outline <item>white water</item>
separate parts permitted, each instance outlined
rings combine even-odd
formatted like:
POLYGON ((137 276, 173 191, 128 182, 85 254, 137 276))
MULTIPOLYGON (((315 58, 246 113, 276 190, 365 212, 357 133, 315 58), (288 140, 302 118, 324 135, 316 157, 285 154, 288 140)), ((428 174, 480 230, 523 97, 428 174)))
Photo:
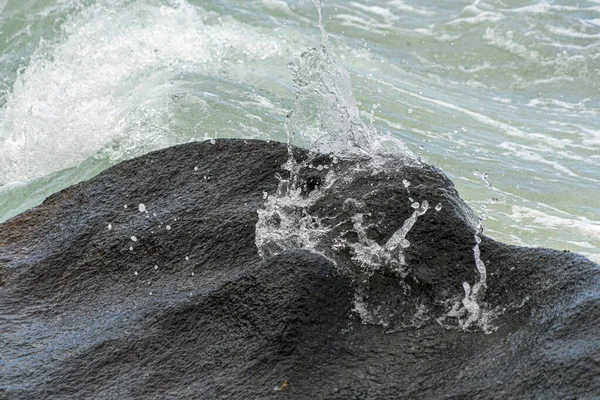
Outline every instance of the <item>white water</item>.
MULTIPOLYGON (((229 18, 218 16, 179 0, 174 6, 157 6, 134 2, 121 2, 121 6, 100 2, 84 9, 75 18, 71 18, 61 27, 65 39, 51 48, 42 44, 32 58, 28 66, 16 80, 2 110, 0 130, 0 140, 3 144, 0 150, 0 184, 14 184, 23 183, 78 164, 93 156, 118 160, 181 141, 173 132, 175 125, 173 108, 183 99, 210 114, 208 104, 181 85, 188 74, 208 73, 234 73, 239 64, 281 56, 281 49, 286 43, 229 18)), ((194 132, 201 138, 205 131, 194 132)))

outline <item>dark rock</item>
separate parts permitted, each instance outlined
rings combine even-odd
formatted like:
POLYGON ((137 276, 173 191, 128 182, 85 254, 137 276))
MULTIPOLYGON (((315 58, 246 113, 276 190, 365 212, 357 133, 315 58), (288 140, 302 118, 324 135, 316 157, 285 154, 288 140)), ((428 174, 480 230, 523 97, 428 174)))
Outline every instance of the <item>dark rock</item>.
MULTIPOLYGON (((0 225, 0 399, 240 398, 355 399, 446 398, 502 399, 509 398, 597 398, 600 394, 600 270, 584 257, 559 251, 508 246, 482 236, 481 253, 488 270, 487 288, 481 302, 493 317, 491 334, 479 329, 462 330, 443 315, 463 296, 462 282, 476 283, 478 276, 473 257, 475 216, 458 196, 450 180, 431 166, 410 167, 399 164, 375 175, 368 169, 353 173, 353 179, 336 183, 307 211, 326 219, 329 230, 319 249, 328 257, 293 249, 262 261, 253 242, 258 209, 264 205, 263 192, 273 193, 287 153, 284 144, 221 139, 215 143, 194 143, 166 149, 117 165, 94 178, 53 195, 42 204, 0 225), (349 244, 357 240, 350 218, 360 210, 370 239, 383 245, 413 212, 402 179, 411 181, 410 196, 443 207, 423 214, 408 235, 407 272, 403 277, 386 268, 362 276, 347 245, 332 246, 342 236, 349 244), (386 320, 385 326, 365 325, 353 310, 355 292, 362 288, 372 315, 386 320), (358 200, 343 206, 348 197, 358 200), (138 210, 144 203, 147 213, 138 210)), ((307 169, 303 176, 306 192, 322 186, 325 170, 307 169)), ((357 166, 356 162, 330 164, 340 175, 357 166)), ((318 163, 332 161, 324 155, 318 163)))

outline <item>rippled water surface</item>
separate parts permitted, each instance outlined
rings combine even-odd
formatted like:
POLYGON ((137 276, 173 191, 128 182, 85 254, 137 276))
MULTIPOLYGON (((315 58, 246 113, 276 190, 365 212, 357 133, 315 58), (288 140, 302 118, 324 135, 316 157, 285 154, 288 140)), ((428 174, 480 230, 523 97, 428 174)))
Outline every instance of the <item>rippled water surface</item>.
MULTIPOLYGON (((351 73, 355 98, 366 119, 373 112, 375 126, 381 135, 390 133, 452 177, 462 196, 477 210, 492 196, 499 200, 486 208, 485 234, 510 243, 568 249, 600 261, 600 1, 469 1, 363 0, 359 1, 326 1, 322 11, 335 58, 351 73), (487 186, 475 171, 487 174, 492 188, 487 186)), ((320 42, 316 11, 309 0, 187 0, 78 0, 0 0, 0 222, 36 204, 55 191, 88 178, 119 161, 174 144, 219 137, 239 137, 284 140, 283 120, 293 104, 294 90, 288 63, 320 42)))

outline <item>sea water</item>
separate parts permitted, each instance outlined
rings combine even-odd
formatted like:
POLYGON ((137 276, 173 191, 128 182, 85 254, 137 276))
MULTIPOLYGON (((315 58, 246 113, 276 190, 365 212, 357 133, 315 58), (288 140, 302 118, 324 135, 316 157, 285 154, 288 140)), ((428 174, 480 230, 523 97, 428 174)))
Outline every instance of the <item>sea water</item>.
MULTIPOLYGON (((340 0, 322 3, 323 23, 338 64, 348 71, 357 113, 380 134, 401 140, 415 154, 442 169, 454 181, 461 196, 479 213, 485 208, 484 234, 509 243, 572 250, 600 263, 600 1, 492 1, 340 0)), ((321 43, 317 12, 311 0, 201 1, 197 0, 0 0, 0 222, 37 204, 56 191, 93 176, 113 164, 155 149, 189 141, 234 137, 287 141, 284 121, 295 101, 293 74, 287 65, 321 43)))

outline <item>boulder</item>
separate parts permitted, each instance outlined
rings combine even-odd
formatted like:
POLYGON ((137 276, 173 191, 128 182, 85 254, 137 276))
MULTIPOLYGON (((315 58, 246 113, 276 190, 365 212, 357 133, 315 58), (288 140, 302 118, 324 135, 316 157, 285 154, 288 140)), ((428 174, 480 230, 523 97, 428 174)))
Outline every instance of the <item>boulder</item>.
POLYGON ((306 162, 300 175, 303 196, 315 197, 304 211, 325 229, 312 251, 272 243, 262 259, 257 251, 255 229, 266 196, 274 196, 288 151, 284 143, 244 140, 221 140, 176 146, 121 163, 92 178, 53 195, 42 204, 0 225, 0 399, 78 399, 249 398, 330 399, 466 398, 479 399, 532 398, 596 398, 600 393, 600 269, 585 257, 562 251, 508 246, 481 235, 481 260, 487 268, 486 288, 478 298, 482 318, 469 326, 450 310, 466 298, 462 285, 480 280, 474 257, 477 217, 461 199, 448 178, 435 167, 390 160, 384 168, 372 168, 363 160, 338 160, 327 155, 308 159, 304 150, 296 150, 298 160, 306 162), (384 248, 415 212, 410 203, 430 204, 405 235, 401 264, 360 257, 364 249, 384 248), (327 173, 346 178, 329 181, 327 173))

